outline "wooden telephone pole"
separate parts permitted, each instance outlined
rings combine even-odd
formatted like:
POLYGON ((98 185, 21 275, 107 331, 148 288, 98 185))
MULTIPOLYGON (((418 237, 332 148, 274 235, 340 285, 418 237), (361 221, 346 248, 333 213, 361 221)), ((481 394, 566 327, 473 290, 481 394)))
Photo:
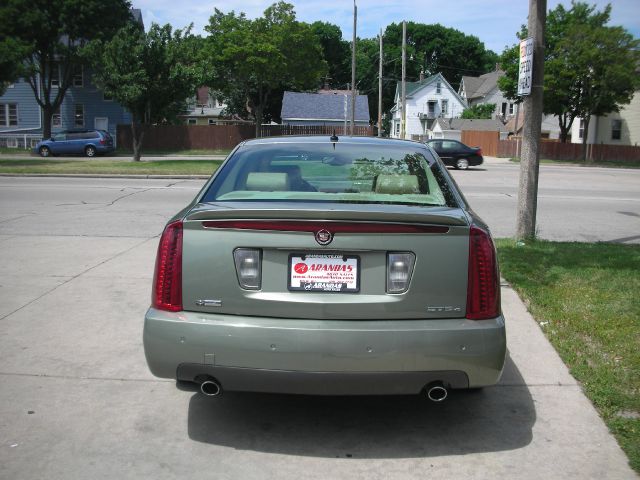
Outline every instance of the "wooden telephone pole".
POLYGON ((516 238, 520 240, 536 238, 536 221, 539 166, 539 147, 541 128, 543 101, 544 55, 544 37, 546 18, 546 0, 529 0, 528 32, 533 39, 533 60, 532 64, 531 93, 524 99, 524 120, 518 196, 516 238))

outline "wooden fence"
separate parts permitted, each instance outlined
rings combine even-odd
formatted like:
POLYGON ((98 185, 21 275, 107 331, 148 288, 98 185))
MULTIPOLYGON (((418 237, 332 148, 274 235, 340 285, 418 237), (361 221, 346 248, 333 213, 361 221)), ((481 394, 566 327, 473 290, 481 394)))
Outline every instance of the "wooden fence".
MULTIPOLYGON (((143 143, 143 149, 156 150, 221 149, 231 149, 244 140, 255 138, 255 126, 251 125, 162 125, 145 127, 143 143)), ((261 137, 288 135, 331 135, 335 132, 338 136, 342 136, 343 127, 338 128, 326 126, 299 126, 277 125, 263 125, 261 129, 261 137)), ((117 144, 119 148, 132 149, 131 125, 117 125, 117 144)), ((354 135, 361 136, 373 136, 373 128, 356 126, 354 130, 354 135)))
MULTIPOLYGON (((587 158, 595 162, 618 161, 640 161, 640 147, 634 146, 613 145, 601 144, 595 144, 591 145, 587 145, 587 158)), ((567 161, 582 160, 582 144, 542 141, 540 144, 539 155, 541 159, 565 160, 567 161)), ((507 140, 505 141, 499 141, 497 156, 510 158, 517 157, 517 145, 521 140, 507 140)))
POLYGON ((461 133, 461 142, 469 146, 478 147, 482 148, 482 154, 488 156, 497 156, 498 154, 499 132, 495 131, 471 131, 463 130, 461 133))

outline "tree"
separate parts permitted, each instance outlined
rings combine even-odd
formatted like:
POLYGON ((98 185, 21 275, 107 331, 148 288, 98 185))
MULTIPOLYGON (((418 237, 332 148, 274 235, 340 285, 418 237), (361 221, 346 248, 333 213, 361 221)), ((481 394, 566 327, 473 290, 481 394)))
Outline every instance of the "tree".
MULTIPOLYGON (((14 68, 13 75, 25 76, 42 111, 43 117, 43 136, 47 139, 51 134, 51 118, 61 104, 68 89, 72 83, 74 74, 82 66, 89 44, 94 40, 110 38, 117 30, 131 20, 129 2, 125 0, 114 0, 107 2, 103 0, 4 0, 4 4, 0 9, 0 38, 11 39, 15 45, 19 47, 19 54, 10 59, 10 63, 14 68)), ((0 50, 8 48, 6 42, 1 42, 5 45, 0 50)))
POLYGON ((344 89, 351 80, 351 51, 350 42, 343 40, 340 27, 326 22, 317 21, 311 24, 311 29, 318 41, 322 49, 323 57, 327 64, 328 69, 327 74, 329 81, 329 85, 335 88, 344 89))
MULTIPOLYGON (((639 84, 636 69, 639 61, 638 42, 622 28, 607 26, 612 6, 608 5, 601 11, 596 11, 596 7, 573 1, 569 10, 560 5, 548 12, 545 35, 544 113, 557 116, 559 124, 561 141, 566 142, 575 119, 583 117, 587 128, 583 138, 586 142, 590 115, 603 115, 619 110, 620 105, 628 103, 639 84)), ((507 98, 521 100, 517 95, 518 63, 518 44, 503 51, 500 59, 502 67, 506 74, 497 84, 507 98)), ((518 34, 519 39, 527 38, 527 29, 523 26, 518 34)))
POLYGON ((210 84, 223 93, 228 104, 227 110, 244 118, 254 118, 256 126, 256 136, 260 135, 260 129, 269 100, 286 88, 297 90, 313 89, 318 87, 327 70, 327 65, 322 56, 322 49, 310 26, 296 20, 293 6, 281 1, 267 8, 263 17, 252 20, 247 19, 244 13, 237 14, 233 11, 226 14, 217 9, 205 30, 209 33, 203 53, 208 64, 216 66, 208 79, 210 84))
POLYGON ((94 78, 96 85, 130 111, 132 118, 133 160, 139 161, 146 127, 151 124, 166 123, 183 110, 185 101, 203 81, 203 65, 197 60, 199 43, 197 38, 190 34, 190 28, 172 31, 171 25, 160 26, 154 23, 146 34, 138 25, 130 24, 120 30, 114 38, 107 42, 97 42, 93 45, 95 74, 94 78))
MULTIPOLYGON (((412 22, 407 22, 407 81, 418 81, 421 69, 427 76, 441 72, 454 88, 458 87, 463 75, 471 75, 476 76, 494 70, 498 56, 493 52, 486 49, 484 45, 477 37, 464 34, 460 31, 437 24, 428 25, 412 22)), ((401 78, 401 63, 402 23, 393 23, 386 27, 383 36, 383 111, 389 111, 393 105, 396 85, 401 78)), ((370 112, 377 112, 378 73, 379 63, 379 49, 378 38, 359 40, 357 44, 358 63, 357 82, 360 92, 369 95, 370 112)))
POLYGON ((496 105, 494 104, 478 104, 464 110, 460 118, 467 119, 491 119, 496 105))

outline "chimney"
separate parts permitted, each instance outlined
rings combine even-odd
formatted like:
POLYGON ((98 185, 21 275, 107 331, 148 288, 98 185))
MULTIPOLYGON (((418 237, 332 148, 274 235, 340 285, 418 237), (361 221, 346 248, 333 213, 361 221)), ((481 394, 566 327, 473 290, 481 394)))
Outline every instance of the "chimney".
POLYGON ((419 75, 419 80, 421 83, 424 79, 424 71, 422 68, 419 75))

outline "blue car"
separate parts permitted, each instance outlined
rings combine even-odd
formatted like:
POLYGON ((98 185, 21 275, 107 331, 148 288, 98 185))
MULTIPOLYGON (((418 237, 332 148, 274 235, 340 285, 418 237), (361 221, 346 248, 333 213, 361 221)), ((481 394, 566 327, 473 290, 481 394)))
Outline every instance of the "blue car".
POLYGON ((112 136, 106 131, 102 130, 67 130, 54 134, 50 139, 39 141, 33 151, 43 157, 48 157, 52 155, 72 154, 83 155, 90 157, 114 151, 114 144, 112 136))

